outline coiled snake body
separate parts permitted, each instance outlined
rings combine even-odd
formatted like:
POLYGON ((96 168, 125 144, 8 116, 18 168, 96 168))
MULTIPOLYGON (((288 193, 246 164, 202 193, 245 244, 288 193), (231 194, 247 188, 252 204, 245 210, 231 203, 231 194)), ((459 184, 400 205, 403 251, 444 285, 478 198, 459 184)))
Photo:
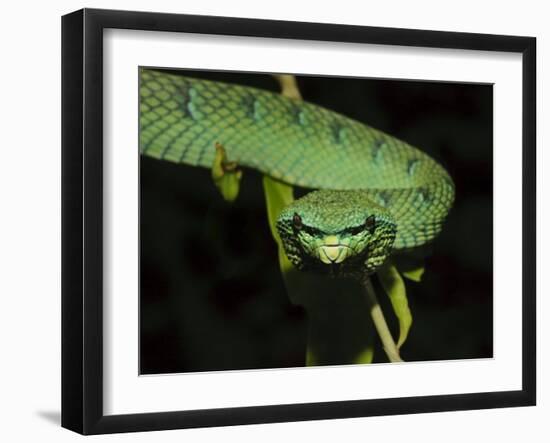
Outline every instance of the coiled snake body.
POLYGON ((423 152, 387 134, 322 107, 259 89, 186 77, 143 68, 140 73, 140 152, 145 155, 169 161, 212 169, 216 143, 222 143, 229 159, 240 166, 255 169, 277 180, 288 184, 317 190, 295 201, 281 212, 277 221, 277 228, 287 256, 298 269, 340 274, 373 273, 393 252, 423 245, 437 236, 454 201, 454 184, 445 169, 423 152))

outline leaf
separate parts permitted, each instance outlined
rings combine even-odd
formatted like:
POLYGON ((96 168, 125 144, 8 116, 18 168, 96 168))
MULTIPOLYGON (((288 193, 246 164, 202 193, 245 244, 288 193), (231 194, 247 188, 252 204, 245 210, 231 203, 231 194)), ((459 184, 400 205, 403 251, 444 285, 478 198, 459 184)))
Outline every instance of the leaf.
POLYGON ((318 363, 313 352, 312 351, 310 347, 309 346, 306 350, 306 358, 305 365, 309 367, 312 366, 316 366, 318 363))
POLYGON ((404 270, 402 271, 402 275, 410 280, 417 282, 420 282, 424 273, 425 269, 424 265, 416 268, 408 270, 404 270))
POLYGON ((274 238, 278 246, 279 260, 280 267, 283 274, 284 275, 293 268, 293 266, 286 256, 276 228, 276 222, 279 215, 284 208, 294 201, 293 187, 287 184, 278 181, 268 176, 263 176, 263 184, 267 210, 269 224, 273 238, 274 238))
POLYGON ((374 352, 374 348, 373 346, 369 346, 360 353, 356 358, 354 362, 356 364, 368 364, 372 363, 373 359, 374 352))
POLYGON ((422 251, 415 252, 409 252, 405 254, 400 255, 393 258, 393 262, 402 275, 408 279, 416 282, 420 282, 423 276, 425 270, 424 261, 424 255, 422 255, 422 251))
POLYGON ((406 340, 412 323, 412 315, 409 308, 406 292, 406 288, 404 282, 395 266, 391 265, 387 265, 379 269, 378 274, 379 279, 382 286, 389 297, 394 311, 398 319, 400 331, 397 346, 399 349, 406 340))
POLYGON ((214 182, 225 200, 229 202, 233 202, 237 198, 240 187, 240 181, 242 177, 242 170, 238 169, 236 163, 232 163, 227 160, 226 152, 222 145, 217 143, 215 146, 216 148, 216 152, 213 164, 211 170, 211 175, 214 182))

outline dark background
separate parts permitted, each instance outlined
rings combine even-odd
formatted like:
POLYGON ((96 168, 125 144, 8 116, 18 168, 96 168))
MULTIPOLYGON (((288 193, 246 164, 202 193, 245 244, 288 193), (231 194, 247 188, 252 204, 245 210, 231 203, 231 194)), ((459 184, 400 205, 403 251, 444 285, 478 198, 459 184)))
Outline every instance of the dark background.
MULTIPOLYGON (((310 318, 317 340, 325 344, 321 364, 346 364, 364 345, 370 318, 367 310, 359 309, 347 291, 320 291, 310 295, 318 303, 315 308, 288 297, 279 271, 276 246, 269 231, 260 174, 245 169, 239 198, 232 204, 226 203, 214 186, 208 170, 141 157, 141 217, 140 370, 142 374, 199 371, 303 366, 310 318)), ((445 166, 456 184, 456 202, 442 233, 433 244, 426 260, 426 272, 421 283, 406 281, 408 297, 413 316, 413 327, 400 353, 406 361, 482 358, 492 356, 492 237, 492 150, 493 94, 489 85, 318 77, 297 77, 304 99, 336 111, 393 135, 425 151, 445 166)), ((278 91, 278 85, 270 75, 185 71, 185 75, 202 77, 278 91)), ((391 329, 397 336, 398 326, 386 297, 376 284, 378 295, 391 329)), ((376 340, 374 362, 386 362, 387 358, 376 340)))

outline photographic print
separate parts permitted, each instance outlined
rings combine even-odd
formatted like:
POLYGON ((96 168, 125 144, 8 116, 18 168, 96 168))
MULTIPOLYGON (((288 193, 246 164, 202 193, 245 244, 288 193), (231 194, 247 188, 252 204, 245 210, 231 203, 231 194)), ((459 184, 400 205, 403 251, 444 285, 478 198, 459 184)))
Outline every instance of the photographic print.
POLYGON ((62 426, 83 434, 95 434, 526 406, 536 404, 536 39, 529 37, 127 11, 84 9, 64 16, 62 30, 62 426))
POLYGON ((493 90, 490 84, 459 83, 169 69, 158 67, 139 68, 140 213, 140 373, 144 375, 209 371, 286 368, 291 367, 488 358, 493 357, 493 242, 492 155, 493 90))

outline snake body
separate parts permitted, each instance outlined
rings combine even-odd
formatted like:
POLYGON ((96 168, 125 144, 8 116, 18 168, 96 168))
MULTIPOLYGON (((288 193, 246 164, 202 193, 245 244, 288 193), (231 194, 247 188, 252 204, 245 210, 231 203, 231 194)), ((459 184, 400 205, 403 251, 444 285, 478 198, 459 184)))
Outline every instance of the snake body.
POLYGON ((300 269, 334 269, 338 267, 349 273, 359 265, 365 265, 366 273, 373 273, 393 252, 420 246, 431 241, 438 235, 454 200, 454 184, 445 169, 425 153, 383 132, 323 107, 255 88, 193 78, 142 68, 140 75, 140 153, 154 158, 201 167, 212 168, 215 156, 215 143, 222 143, 229 159, 240 167, 251 168, 287 184, 316 190, 285 208, 279 217, 277 227, 289 259, 300 269))

